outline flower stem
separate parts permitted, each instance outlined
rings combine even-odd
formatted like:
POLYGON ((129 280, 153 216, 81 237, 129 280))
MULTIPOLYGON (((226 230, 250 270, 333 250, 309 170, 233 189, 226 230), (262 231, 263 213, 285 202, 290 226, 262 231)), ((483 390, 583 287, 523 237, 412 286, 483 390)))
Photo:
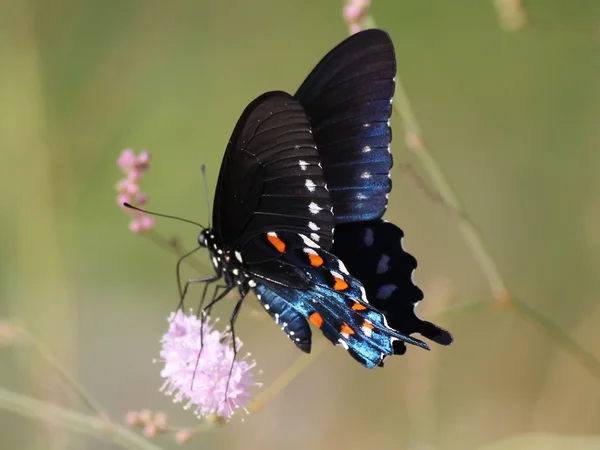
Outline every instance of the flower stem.
POLYGON ((453 317, 462 316, 473 312, 477 312, 481 310, 487 309, 494 306, 494 303, 487 300, 482 300, 451 307, 435 313, 431 314, 427 316, 428 319, 453 317))
POLYGON ((549 336, 561 347, 580 362, 593 377, 600 379, 600 362, 593 355, 578 344, 555 324, 530 307, 525 303, 514 297, 511 302, 514 311, 524 320, 538 327, 549 336))
POLYGON ((94 436, 100 439, 112 441, 126 449, 161 450, 158 446, 123 426, 111 422, 107 419, 87 415, 61 407, 1 388, 0 389, 0 408, 23 416, 57 425, 81 433, 94 436))
POLYGON ((52 367, 62 380, 76 395, 86 407, 100 419, 107 419, 108 415, 101 406, 69 372, 51 352, 30 332, 20 325, 21 336, 36 349, 42 359, 48 363, 52 367))
POLYGON ((265 404, 281 391, 324 351, 329 342, 323 339, 314 346, 310 354, 301 356, 279 377, 266 389, 260 393, 252 403, 248 406, 248 410, 252 412, 257 412, 261 410, 265 404))

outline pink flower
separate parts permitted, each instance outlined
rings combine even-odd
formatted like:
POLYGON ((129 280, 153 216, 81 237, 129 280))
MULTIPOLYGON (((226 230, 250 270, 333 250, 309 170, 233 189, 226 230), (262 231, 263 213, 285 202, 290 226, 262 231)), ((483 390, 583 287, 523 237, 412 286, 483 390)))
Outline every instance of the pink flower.
POLYGON ((149 151, 143 150, 138 157, 132 149, 128 148, 122 151, 117 161, 117 165, 123 170, 125 177, 118 182, 116 186, 117 194, 117 202, 132 218, 129 224, 129 229, 136 234, 151 230, 154 226, 154 219, 142 212, 129 209, 122 205, 126 202, 138 207, 145 205, 147 197, 140 189, 139 183, 142 173, 148 170, 151 157, 149 151))
POLYGON ((235 361, 229 332, 222 332, 215 329, 215 322, 209 317, 205 318, 202 339, 200 335, 201 321, 192 313, 188 316, 179 311, 169 316, 170 325, 168 331, 162 338, 162 349, 160 353, 164 366, 160 376, 167 379, 160 390, 173 397, 174 402, 185 402, 184 409, 193 408, 198 416, 215 415, 227 420, 237 411, 245 408, 251 397, 249 387, 261 385, 255 382, 252 370, 256 364, 248 355, 240 357, 239 350, 242 345, 241 341, 237 341, 238 354, 235 361))
POLYGON ((117 204, 120 206, 124 209, 126 208, 122 205, 125 203, 131 203, 131 197, 127 194, 119 194, 117 197, 117 204))
POLYGON ((134 166, 136 161, 136 157, 134 152, 131 148, 127 148, 122 152, 117 161, 117 165, 125 171, 134 166))
POLYGON ((345 20, 350 23, 354 23, 361 19, 362 14, 362 10, 357 6, 352 4, 348 4, 344 6, 343 12, 345 20))
POLYGON ((142 150, 138 158, 137 162, 140 167, 141 170, 145 170, 150 162, 151 156, 149 152, 145 150, 142 150))
POLYGON ((362 21, 368 14, 369 9, 371 5, 371 0, 347 0, 343 10, 343 15, 350 28, 350 34, 355 34, 363 29, 362 21))

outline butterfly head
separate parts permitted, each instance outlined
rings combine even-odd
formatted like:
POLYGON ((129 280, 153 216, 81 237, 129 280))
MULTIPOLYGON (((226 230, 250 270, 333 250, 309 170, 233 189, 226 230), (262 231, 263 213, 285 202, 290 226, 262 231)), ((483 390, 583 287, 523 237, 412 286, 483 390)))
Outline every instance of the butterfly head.
POLYGON ((202 230, 198 237, 198 242, 200 246, 204 248, 208 248, 211 238, 212 230, 207 228, 202 230))

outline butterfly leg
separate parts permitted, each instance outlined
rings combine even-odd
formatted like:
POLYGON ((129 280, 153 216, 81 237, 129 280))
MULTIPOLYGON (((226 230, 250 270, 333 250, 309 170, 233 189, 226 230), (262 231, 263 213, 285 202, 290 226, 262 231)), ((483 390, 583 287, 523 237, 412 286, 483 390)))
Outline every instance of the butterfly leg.
MULTIPOLYGON (((205 299, 205 298, 209 284, 207 283, 205 287, 201 301, 196 312, 196 314, 199 318, 205 299)), ((227 289, 228 285, 217 285, 213 293, 212 297, 211 302, 214 301, 219 294, 219 290, 226 289, 227 289)), ((206 314, 210 316, 211 312, 211 308, 207 309, 206 314)))
MULTIPOLYGON (((190 284, 199 283, 206 283, 203 293, 203 298, 205 297, 207 288, 209 284, 216 281, 220 279, 220 276, 215 274, 215 275, 208 277, 204 278, 192 279, 187 280, 182 290, 180 285, 180 301, 177 310, 183 310, 184 304, 184 299, 187 293, 188 288, 190 284)), ((179 284, 179 279, 178 282, 179 284)))
POLYGON ((203 348, 204 324, 205 323, 204 318, 211 307, 230 293, 236 286, 227 286, 224 292, 215 297, 207 306, 202 309, 201 317, 202 319, 200 325, 200 339, 201 337, 200 347, 194 371, 194 375, 191 382, 191 389, 193 389, 193 385, 195 378, 195 372, 198 366, 199 360, 201 356, 203 348))
POLYGON ((229 383, 229 381, 231 378, 233 369, 233 365, 236 359, 237 355, 236 338, 235 334, 234 325, 236 321, 244 299, 246 298, 247 292, 240 291, 240 298, 238 299, 230 318, 230 326, 232 341, 233 353, 233 357, 230 368, 225 392, 225 395, 227 395, 229 383))
POLYGON ((183 309, 183 300, 185 296, 185 292, 187 291, 187 282, 186 287, 182 290, 181 282, 181 278, 180 274, 181 264, 185 259, 193 254, 202 247, 198 247, 181 256, 178 260, 176 264, 176 277, 178 288, 178 292, 180 296, 180 302, 178 306, 177 310, 183 309))

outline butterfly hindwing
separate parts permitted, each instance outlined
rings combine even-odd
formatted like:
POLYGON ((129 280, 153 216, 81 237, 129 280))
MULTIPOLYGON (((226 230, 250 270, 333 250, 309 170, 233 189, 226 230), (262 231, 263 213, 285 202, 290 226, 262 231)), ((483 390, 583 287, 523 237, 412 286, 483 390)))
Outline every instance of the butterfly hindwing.
POLYGON ((300 350, 306 353, 310 353, 311 349, 311 339, 312 333, 309 325, 306 319, 299 313, 287 302, 274 292, 259 284, 254 288, 257 298, 267 312, 271 317, 282 329, 300 350))
MULTIPOLYGON (((334 255, 326 251, 305 235, 289 232, 280 232, 260 237, 273 245, 280 254, 277 261, 282 264, 301 271, 309 282, 307 288, 299 289, 270 279, 268 271, 261 270, 261 264, 248 266, 248 270, 258 284, 273 292, 305 318, 320 329, 331 342, 347 349, 359 362, 368 367, 380 365, 385 357, 393 354, 394 341, 400 340, 416 345, 427 348, 421 341, 407 337, 389 327, 384 316, 367 302, 364 289, 361 283, 349 274, 343 262, 334 255)), ((264 291, 260 294, 264 299, 264 291)))
POLYGON ((370 29, 358 33, 346 39, 327 54, 309 75, 295 95, 309 115, 334 207, 336 224, 381 218, 387 206, 387 195, 391 189, 390 170, 392 166, 392 157, 390 152, 391 130, 389 122, 392 109, 391 103, 395 88, 396 59, 393 44, 388 34, 382 30, 370 29))
MULTIPOLYGON (((336 227, 335 242, 332 251, 344 261, 350 272, 362 282, 372 305, 384 314, 390 327, 406 335, 417 333, 441 345, 450 345, 453 340, 452 335, 446 330, 418 317, 415 311, 416 306, 423 298, 423 292, 414 284, 413 273, 417 266, 417 260, 403 248, 403 235, 402 229, 391 223, 378 220, 370 222, 347 224, 336 227)), ((394 354, 403 354, 406 348, 403 342, 397 340, 394 344, 394 354)))

